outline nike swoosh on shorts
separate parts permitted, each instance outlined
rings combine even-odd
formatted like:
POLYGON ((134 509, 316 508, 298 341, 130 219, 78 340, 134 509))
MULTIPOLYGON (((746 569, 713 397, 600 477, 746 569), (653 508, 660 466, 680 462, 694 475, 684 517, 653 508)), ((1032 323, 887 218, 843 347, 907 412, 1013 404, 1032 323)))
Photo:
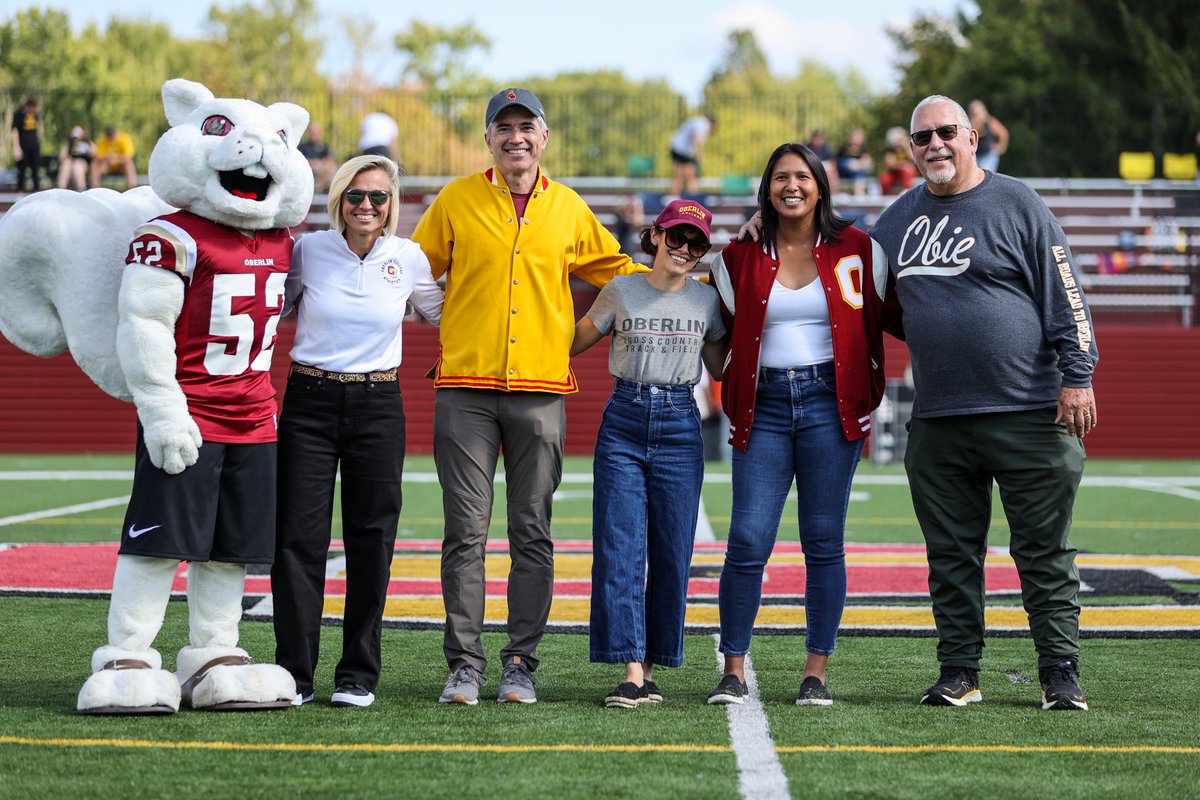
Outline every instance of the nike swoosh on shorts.
POLYGON ((132 524, 127 532, 130 539, 135 539, 144 534, 162 527, 161 524, 138 529, 132 524))

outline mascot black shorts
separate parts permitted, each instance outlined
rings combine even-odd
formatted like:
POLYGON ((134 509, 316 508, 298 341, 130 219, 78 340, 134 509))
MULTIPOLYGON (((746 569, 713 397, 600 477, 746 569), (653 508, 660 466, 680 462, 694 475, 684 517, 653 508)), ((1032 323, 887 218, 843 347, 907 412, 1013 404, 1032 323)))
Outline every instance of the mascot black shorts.
POLYGON ((151 463, 139 423, 133 490, 121 532, 120 554, 198 561, 271 564, 274 556, 276 501, 276 443, 232 444, 205 441, 200 448, 198 462, 177 475, 168 474, 151 463))

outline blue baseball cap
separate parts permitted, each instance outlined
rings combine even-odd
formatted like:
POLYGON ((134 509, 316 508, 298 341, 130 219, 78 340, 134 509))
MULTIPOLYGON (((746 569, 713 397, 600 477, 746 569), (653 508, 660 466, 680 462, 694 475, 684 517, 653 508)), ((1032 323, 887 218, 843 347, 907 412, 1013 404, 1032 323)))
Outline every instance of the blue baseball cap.
POLYGON ((513 87, 498 92, 488 103, 485 119, 485 128, 489 128, 495 117, 508 108, 516 106, 526 109, 535 116, 545 118, 545 113, 541 102, 530 90, 513 87))

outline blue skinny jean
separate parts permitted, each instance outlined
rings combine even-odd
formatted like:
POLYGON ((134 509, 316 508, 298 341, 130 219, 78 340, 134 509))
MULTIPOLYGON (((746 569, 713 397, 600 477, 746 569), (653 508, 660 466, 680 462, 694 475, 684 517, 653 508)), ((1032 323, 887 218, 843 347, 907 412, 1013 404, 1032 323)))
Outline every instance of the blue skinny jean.
POLYGON ((733 451, 731 523, 719 590, 721 653, 736 656, 748 654, 753 627, 760 605, 764 569, 774 547, 785 503, 795 480, 798 496, 798 526, 806 567, 805 605, 807 630, 806 647, 810 653, 832 654, 845 602, 846 586, 844 531, 852 479, 865 441, 846 441, 839 418, 833 363, 788 369, 765 368, 760 371, 754 418, 746 452, 733 451))

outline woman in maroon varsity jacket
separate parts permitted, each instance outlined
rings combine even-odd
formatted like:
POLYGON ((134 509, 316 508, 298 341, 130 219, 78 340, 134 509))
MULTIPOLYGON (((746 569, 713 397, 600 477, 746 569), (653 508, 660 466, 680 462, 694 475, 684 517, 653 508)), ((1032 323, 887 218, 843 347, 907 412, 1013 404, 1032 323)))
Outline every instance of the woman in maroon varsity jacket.
POLYGON ((798 521, 806 568, 807 658, 797 704, 832 704, 826 684, 826 663, 834 648, 846 593, 844 529, 851 482, 883 388, 882 315, 888 263, 879 245, 830 209, 828 177, 818 157, 806 145, 791 143, 779 146, 768 161, 757 195, 763 223, 759 242, 733 242, 721 252, 711 270, 723 303, 732 342, 722 390, 723 407, 731 421, 733 503, 730 530, 719 596, 724 677, 707 700, 712 704, 741 703, 745 697, 744 663, 760 601, 763 570, 773 548, 786 499, 795 480, 798 492, 798 521))

